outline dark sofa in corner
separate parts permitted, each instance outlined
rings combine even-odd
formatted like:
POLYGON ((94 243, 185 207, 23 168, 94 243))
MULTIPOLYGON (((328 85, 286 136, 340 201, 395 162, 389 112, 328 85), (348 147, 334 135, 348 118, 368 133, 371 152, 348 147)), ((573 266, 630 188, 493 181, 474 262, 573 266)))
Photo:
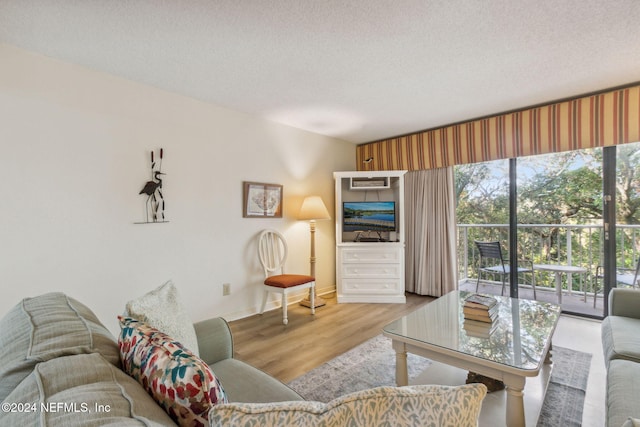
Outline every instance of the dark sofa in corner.
POLYGON ((613 288, 609 296, 609 315, 602 323, 602 338, 604 357, 607 368, 606 419, 608 427, 630 427, 640 425, 640 407, 639 403, 640 389, 640 291, 632 289, 613 288))

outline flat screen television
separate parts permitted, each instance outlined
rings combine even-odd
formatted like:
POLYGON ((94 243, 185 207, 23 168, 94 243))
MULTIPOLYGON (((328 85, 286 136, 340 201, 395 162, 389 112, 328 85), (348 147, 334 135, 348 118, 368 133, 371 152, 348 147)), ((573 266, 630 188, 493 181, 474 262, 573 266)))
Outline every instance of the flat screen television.
POLYGON ((343 202, 343 232, 364 231, 380 231, 387 232, 396 231, 396 213, 394 201, 377 202, 343 202))

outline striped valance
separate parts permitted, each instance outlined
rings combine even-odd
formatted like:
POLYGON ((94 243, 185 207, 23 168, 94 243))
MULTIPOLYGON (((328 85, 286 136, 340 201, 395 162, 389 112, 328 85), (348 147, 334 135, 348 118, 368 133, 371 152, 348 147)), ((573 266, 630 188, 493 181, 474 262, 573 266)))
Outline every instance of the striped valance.
POLYGON ((640 141, 640 85, 604 93, 500 115, 376 142, 364 144, 357 147, 357 164, 359 170, 418 170, 532 155, 614 145, 640 141))

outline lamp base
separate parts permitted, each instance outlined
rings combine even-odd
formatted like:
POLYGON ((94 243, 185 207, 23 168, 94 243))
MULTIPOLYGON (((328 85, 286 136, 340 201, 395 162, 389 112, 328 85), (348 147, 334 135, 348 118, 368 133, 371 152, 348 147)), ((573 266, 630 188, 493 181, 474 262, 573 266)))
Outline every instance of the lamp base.
MULTIPOLYGON (((316 295, 314 297, 314 308, 320 307, 326 305, 326 301, 320 297, 316 295)), ((301 301, 300 300, 300 305, 304 306, 305 307, 311 308, 311 302, 309 297, 307 296, 306 298, 301 301)))

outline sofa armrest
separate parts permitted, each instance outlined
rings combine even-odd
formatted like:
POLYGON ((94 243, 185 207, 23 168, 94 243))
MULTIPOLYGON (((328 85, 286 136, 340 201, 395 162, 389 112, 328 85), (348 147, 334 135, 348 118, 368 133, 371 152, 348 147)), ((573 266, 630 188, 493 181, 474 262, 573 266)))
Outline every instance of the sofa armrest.
POLYGON ((613 288, 609 295, 609 315, 620 316, 634 318, 640 318, 640 291, 634 289, 618 288, 613 288))
POLYGON ((231 331, 229 326, 225 319, 221 318, 212 318, 194 324, 197 337, 199 350, 201 359, 209 365, 211 365, 222 360, 233 357, 233 343, 231 331))

